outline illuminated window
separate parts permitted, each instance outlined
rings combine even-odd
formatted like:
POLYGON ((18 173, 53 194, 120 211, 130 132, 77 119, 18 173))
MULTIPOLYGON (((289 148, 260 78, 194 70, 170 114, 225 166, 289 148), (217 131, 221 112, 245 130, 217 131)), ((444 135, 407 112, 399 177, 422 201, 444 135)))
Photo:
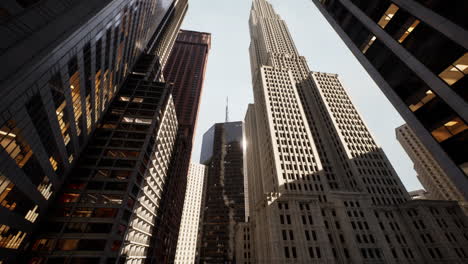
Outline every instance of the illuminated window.
POLYGON ((399 39, 398 42, 401 43, 406 39, 409 35, 416 27, 420 22, 420 21, 416 19, 406 30, 403 34, 399 39))
POLYGON ((431 132, 434 137, 439 142, 441 142, 468 129, 468 127, 463 120, 458 117, 455 118, 447 122, 442 126, 436 129, 431 132))
POLYGON ((53 188, 52 184, 47 176, 45 176, 42 182, 37 186, 37 190, 43 195, 46 200, 48 200, 52 194, 53 192, 52 188, 53 188))
POLYGON ((86 107, 87 125, 87 130, 88 136, 91 132, 92 121, 91 114, 92 110, 91 109, 91 95, 88 95, 86 98, 85 103, 86 101, 86 107))
POLYGON ((34 223, 37 218, 39 215, 38 211, 37 213, 38 207, 38 205, 35 206, 35 207, 26 214, 25 219, 33 223, 34 223))
POLYGON ((45 251, 52 250, 54 245, 55 239, 39 239, 35 241, 32 247, 32 250, 35 251, 39 251, 43 250, 45 251))
POLYGON ((77 202, 80 196, 80 194, 74 193, 65 193, 63 194, 62 194, 59 200, 62 203, 72 203, 77 202))
POLYGON ((49 159, 49 161, 54 171, 56 171, 58 168, 57 164, 58 166, 58 164, 56 160, 51 156, 49 159))
POLYGON ((6 225, 0 225, 0 248, 3 248, 18 249, 23 241, 27 235, 27 233, 17 230, 6 225))
POLYGON ((33 154, 33 152, 31 148, 27 142, 23 140, 19 134, 19 130, 17 129, 14 121, 10 119, 4 126, 0 128, 0 144, 10 156, 17 164, 21 169, 26 164, 33 154))
POLYGON ((373 35, 367 44, 366 44, 362 50, 362 53, 365 54, 370 47, 374 42, 376 39, 375 35, 374 37, 373 35))
POLYGON ((129 102, 142 103, 144 99, 142 98, 133 98, 131 101, 130 97, 122 96, 120 96, 119 99, 120 101, 129 102))
POLYGON ((446 68, 443 72, 439 74, 439 77, 445 81, 448 85, 452 85, 462 78, 467 74, 468 74, 468 53, 465 53, 463 56, 456 60, 453 64, 446 68))
POLYGON ((430 101, 437 96, 430 90, 427 90, 425 95, 418 103, 410 105, 409 107, 412 112, 414 112, 424 105, 425 104, 430 101))
POLYGON ((104 86, 103 87, 103 101, 101 107, 102 107, 102 111, 104 111, 107 104, 109 100, 109 81, 108 77, 109 73, 109 70, 106 70, 103 75, 104 86))
POLYGON ((64 139, 65 146, 66 144, 67 146, 70 141, 70 136, 68 132, 69 126, 69 124, 64 117, 64 110, 66 107, 66 103, 64 100, 63 102, 56 110, 56 114, 58 119, 61 132, 64 139))
POLYGON ((132 123, 141 124, 150 125, 152 121, 151 119, 140 118, 128 117, 123 117, 122 122, 127 123, 132 123))
POLYGON ((70 86, 72 97, 73 108, 74 112, 75 122, 77 130, 77 134, 80 135, 81 133, 80 119, 82 115, 81 102, 80 88, 79 81, 79 72, 77 71, 71 76, 70 81, 70 86))
POLYGON ((69 122, 67 112, 66 103, 63 90, 63 86, 61 78, 59 74, 55 74, 49 81, 49 84, 51 88, 52 95, 56 109, 56 114, 60 129, 64 142, 66 147, 70 141, 69 128, 69 122))
POLYGON ((399 9, 399 7, 394 4, 391 4, 389 8, 386 11, 379 21, 378 24, 383 28, 385 28, 387 24, 388 24, 395 14, 399 9))

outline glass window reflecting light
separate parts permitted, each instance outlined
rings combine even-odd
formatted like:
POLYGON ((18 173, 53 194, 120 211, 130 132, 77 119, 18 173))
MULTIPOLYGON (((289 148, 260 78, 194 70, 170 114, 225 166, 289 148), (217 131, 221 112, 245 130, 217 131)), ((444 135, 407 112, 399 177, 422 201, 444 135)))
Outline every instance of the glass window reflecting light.
POLYGON ((442 72, 439 75, 440 78, 445 81, 448 85, 452 85, 462 78, 467 74, 468 74, 468 52, 463 55, 463 56, 456 60, 453 64, 448 67, 442 72))
POLYGON ((379 21, 378 24, 383 28, 385 28, 387 24, 388 24, 395 14, 399 9, 399 7, 394 4, 391 4, 379 21))
POLYGON ((20 246, 22 242, 26 237, 27 233, 17 230, 6 225, 0 225, 0 248, 18 249, 20 246))
POLYGON ((416 27, 420 22, 420 21, 416 19, 405 31, 401 37, 399 38, 398 42, 400 43, 404 42, 404 41, 409 35, 416 27))
POLYGON ((432 135, 435 137, 438 142, 441 142, 446 140, 468 129, 468 127, 464 121, 461 118, 457 117, 447 122, 443 125, 436 129, 432 131, 432 135))

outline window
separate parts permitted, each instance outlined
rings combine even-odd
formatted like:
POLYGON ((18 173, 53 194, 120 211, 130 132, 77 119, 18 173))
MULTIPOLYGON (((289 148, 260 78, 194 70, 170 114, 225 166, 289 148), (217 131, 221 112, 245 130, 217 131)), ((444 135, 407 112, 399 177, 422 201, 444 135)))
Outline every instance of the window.
POLYGON ((0 248, 4 248, 17 249, 19 248, 22 242, 26 237, 27 233, 17 230, 6 225, 0 225, 0 248))
POLYGON ((416 20, 407 28, 403 34, 398 40, 399 43, 402 43, 416 27, 420 22, 418 19, 414 19, 416 20))
POLYGON ((452 64, 439 74, 439 77, 446 82, 450 86, 454 84, 462 78, 467 74, 468 74, 468 53, 465 53, 465 54, 455 61, 452 64))
POLYGON ((399 7, 392 3, 378 22, 378 25, 382 27, 383 28, 385 28, 387 24, 388 24, 395 14, 399 9, 399 7))

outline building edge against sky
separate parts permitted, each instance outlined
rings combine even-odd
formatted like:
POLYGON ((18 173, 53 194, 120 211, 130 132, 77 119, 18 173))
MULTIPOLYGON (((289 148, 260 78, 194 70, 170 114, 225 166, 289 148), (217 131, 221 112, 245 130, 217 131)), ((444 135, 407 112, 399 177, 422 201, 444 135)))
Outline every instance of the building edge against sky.
POLYGON ((299 55, 285 23, 274 11, 271 5, 265 0, 254 0, 249 23, 251 32, 250 54, 252 71, 252 81, 255 103, 249 106, 245 120, 245 132, 247 140, 247 164, 250 217, 251 243, 254 247, 255 259, 258 263, 308 263, 312 261, 332 263, 363 263, 376 261, 382 263, 431 263, 442 260, 463 263, 466 257, 468 234, 468 220, 455 202, 418 200, 412 201, 382 150, 377 146, 348 97, 337 75, 332 73, 310 72, 304 58, 299 55))
POLYGON ((397 139, 413 162, 414 164, 414 169, 417 173, 418 178, 428 193, 424 195, 426 199, 443 200, 452 200, 457 201, 468 216, 468 202, 458 190, 453 183, 430 153, 419 140, 416 135, 406 123, 396 129, 396 135, 397 139))
POLYGON ((172 93, 179 123, 175 148, 170 168, 168 186, 163 197, 162 215, 164 216, 158 224, 160 227, 157 236, 159 246, 155 250, 156 254, 163 252, 169 253, 165 258, 172 261, 175 257, 177 247, 177 243, 185 199, 186 187, 195 130, 197 121, 209 51, 211 46, 211 34, 209 33, 184 30, 180 30, 176 36, 174 45, 164 68, 163 75, 166 82, 172 86, 172 93))
POLYGON ((468 200, 468 94, 466 88, 468 84, 468 52, 468 25, 464 16, 468 11, 468 2, 461 0, 451 1, 448 7, 446 1, 402 0, 361 1, 355 0, 312 0, 320 11, 380 88, 433 157, 439 164, 464 198, 468 200))
POLYGON ((0 73, 1 97, 0 110, 3 114, 0 120, 1 140, 1 149, 0 153, 2 178, 0 218, 2 239, 0 244, 1 260, 12 258, 27 247, 32 232, 37 228, 37 224, 45 215, 50 202, 54 201, 63 184, 111 102, 131 71, 140 72, 134 66, 140 58, 148 60, 155 65, 147 77, 154 78, 159 74, 162 62, 166 60, 173 41, 171 34, 177 33, 178 27, 174 20, 181 19, 177 11, 186 9, 187 1, 144 1, 138 2, 126 0, 97 2, 90 4, 77 1, 23 1, 17 9, 12 5, 2 9, 2 19, 5 14, 9 18, 1 21, 3 44, 0 54, 1 61, 9 61, 2 64, 0 73), (149 56, 140 56, 149 51, 154 52, 149 56), (15 27, 19 22, 26 27, 15 27))

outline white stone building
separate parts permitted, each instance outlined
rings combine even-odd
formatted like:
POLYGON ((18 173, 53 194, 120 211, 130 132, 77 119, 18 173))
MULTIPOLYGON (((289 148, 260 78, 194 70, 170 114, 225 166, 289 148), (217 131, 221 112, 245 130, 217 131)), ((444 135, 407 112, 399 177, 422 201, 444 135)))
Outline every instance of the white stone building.
POLYGON ((408 125, 404 124, 396 129, 396 137, 414 164, 414 168, 422 185, 423 185, 428 192, 427 198, 431 199, 440 200, 452 200, 459 201, 460 205, 468 215, 468 203, 456 187, 448 175, 444 171, 428 150, 427 150, 408 125))
POLYGON ((254 0, 250 18, 251 42, 250 53, 255 104, 249 105, 245 120, 246 153, 251 241, 256 263, 465 263, 468 252, 468 221, 456 203, 443 201, 412 201, 382 150, 376 144, 350 100, 337 75, 310 71, 304 57, 299 55, 284 21, 275 13, 271 5, 265 0, 254 0))
POLYGON ((180 264, 191 264, 195 263, 197 245, 197 241, 200 217, 201 204, 202 202, 203 185, 206 173, 206 165, 191 163, 189 169, 187 180, 187 187, 184 204, 180 230, 178 239, 175 259, 175 263, 180 264))

